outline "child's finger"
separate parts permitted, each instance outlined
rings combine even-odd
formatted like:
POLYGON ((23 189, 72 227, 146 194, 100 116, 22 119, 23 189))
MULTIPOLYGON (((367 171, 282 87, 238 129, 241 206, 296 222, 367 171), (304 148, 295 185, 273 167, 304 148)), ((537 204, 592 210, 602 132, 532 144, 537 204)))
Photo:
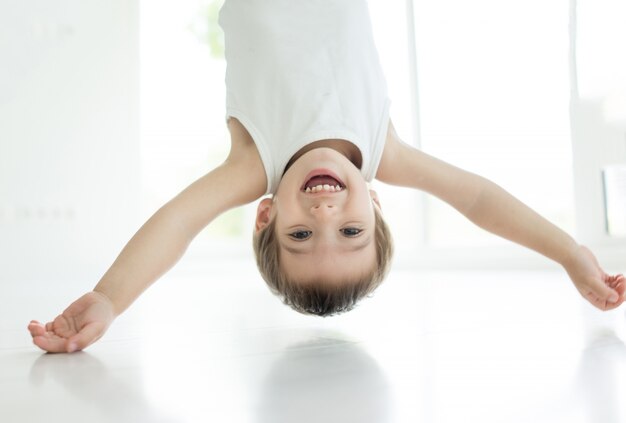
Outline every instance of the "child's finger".
POLYGON ((40 323, 36 321, 31 321, 28 326, 28 329, 32 337, 33 336, 41 336, 45 335, 46 331, 44 326, 40 323))
POLYGON ((596 295, 597 295, 602 299, 610 303, 615 303, 620 300, 620 294, 610 287, 606 285, 600 285, 596 290, 596 295))
POLYGON ((67 344, 67 352, 73 352, 81 350, 85 348, 95 341, 101 336, 104 331, 104 324, 101 322, 92 322, 83 327, 78 334, 75 335, 70 338, 67 344))
POLYGON ((626 284, 626 278, 621 274, 613 276, 609 276, 605 282, 606 286, 618 295, 618 300, 613 302, 617 302, 621 299, 623 302, 625 292, 626 284))
POLYGON ((609 283, 609 286, 614 289, 617 290, 625 285, 626 285, 626 279, 622 276, 620 277, 619 277, 609 283))
POLYGON ((47 333, 46 335, 33 337, 33 343, 40 348, 45 351, 52 353, 58 353, 66 351, 66 346, 67 340, 47 333))
POLYGON ((619 294, 621 299, 623 300, 626 299, 626 282, 618 282, 613 288, 619 294))
POLYGON ((626 283, 626 279, 623 274, 622 276, 621 274, 609 278, 608 285, 612 288, 617 290, 619 286, 620 287, 624 286, 626 283))
POLYGON ((586 292, 584 296, 595 306, 600 309, 605 311, 619 306, 620 296, 616 291, 603 284, 592 287, 586 292))

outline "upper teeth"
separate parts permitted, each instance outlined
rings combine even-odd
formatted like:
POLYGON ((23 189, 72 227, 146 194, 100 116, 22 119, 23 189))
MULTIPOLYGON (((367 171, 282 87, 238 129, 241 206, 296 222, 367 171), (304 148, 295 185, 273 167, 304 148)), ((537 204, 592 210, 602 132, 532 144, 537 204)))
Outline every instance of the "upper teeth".
POLYGON ((307 193, 315 193, 319 192, 324 191, 332 192, 341 191, 342 187, 340 185, 332 186, 328 184, 323 184, 325 185, 319 185, 312 187, 307 187, 305 191, 307 193))

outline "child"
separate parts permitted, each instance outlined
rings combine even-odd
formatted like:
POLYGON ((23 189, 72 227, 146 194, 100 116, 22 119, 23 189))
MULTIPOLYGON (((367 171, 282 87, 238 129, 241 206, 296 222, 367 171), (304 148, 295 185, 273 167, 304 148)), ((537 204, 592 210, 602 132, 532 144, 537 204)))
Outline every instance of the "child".
POLYGON ((227 124, 231 135, 231 150, 225 162, 195 182, 157 211, 135 234, 93 290, 81 297, 51 323, 30 322, 29 330, 36 345, 49 352, 70 352, 81 350, 101 337, 113 321, 152 283, 176 263, 198 232, 224 211, 257 200, 265 194, 274 194, 259 203, 255 227, 254 241, 258 267, 271 290, 297 311, 324 316, 350 310, 360 298, 372 292, 382 281, 390 262, 392 243, 376 194, 366 184, 375 177, 385 183, 423 190, 447 202, 480 227, 532 249, 561 264, 582 296, 603 311, 617 307, 625 300, 625 277, 605 275, 591 252, 490 181, 443 162, 402 142, 390 122, 386 86, 372 37, 366 0, 226 0, 219 17, 226 39, 227 124))

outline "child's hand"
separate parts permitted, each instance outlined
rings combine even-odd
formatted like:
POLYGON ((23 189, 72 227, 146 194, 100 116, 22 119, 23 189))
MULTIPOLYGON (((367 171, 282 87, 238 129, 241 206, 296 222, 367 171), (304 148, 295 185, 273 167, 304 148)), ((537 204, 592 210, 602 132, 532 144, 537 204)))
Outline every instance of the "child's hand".
POLYGON ((28 328, 33 338, 33 343, 45 351, 54 353, 79 351, 96 341, 104 334, 115 317, 112 303, 104 294, 94 291, 86 294, 73 303, 60 315, 45 325, 36 321, 31 321, 28 328))
POLYGON ((584 246, 579 246, 569 262, 564 266, 574 284, 583 297, 587 299, 593 305, 602 310, 608 310, 616 308, 623 303, 625 299, 626 279, 623 275, 609 276, 601 268, 592 252, 584 246))

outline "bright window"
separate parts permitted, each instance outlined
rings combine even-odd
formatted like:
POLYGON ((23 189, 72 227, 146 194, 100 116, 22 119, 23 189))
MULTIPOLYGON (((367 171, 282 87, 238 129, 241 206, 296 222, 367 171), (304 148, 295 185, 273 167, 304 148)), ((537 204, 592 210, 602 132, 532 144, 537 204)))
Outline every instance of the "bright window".
MULTIPOLYGON (((428 1, 414 0, 419 90, 421 146, 425 151, 451 163, 489 178, 499 184, 553 222, 569 231, 574 230, 573 212, 569 115, 568 23, 569 3, 565 0, 550 1, 532 0, 521 2, 494 0, 481 0, 470 2, 458 0, 428 1)), ((501 245, 503 241, 470 225, 455 211, 435 199, 427 199, 425 212, 427 245, 439 248, 484 245, 501 245)))
MULTIPOLYGON (((222 0, 203 1, 189 0, 175 1, 141 1, 141 127, 143 202, 146 217, 188 185, 224 160, 229 150, 229 138, 225 120, 225 104, 223 44, 220 30, 217 24, 217 14, 222 0)), ((251 233, 244 221, 249 208, 230 211, 220 217, 198 236, 196 244, 218 239, 222 241, 237 240, 251 233)))

